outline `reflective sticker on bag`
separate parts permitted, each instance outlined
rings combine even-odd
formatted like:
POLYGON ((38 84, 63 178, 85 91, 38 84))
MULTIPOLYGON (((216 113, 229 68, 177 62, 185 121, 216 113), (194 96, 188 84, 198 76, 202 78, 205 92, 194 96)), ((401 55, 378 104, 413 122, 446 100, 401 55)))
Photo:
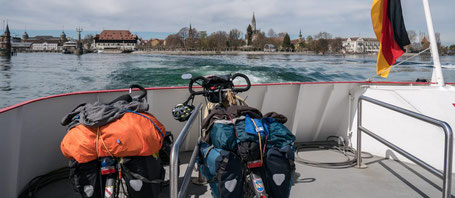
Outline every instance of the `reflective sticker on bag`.
POLYGON ((106 198, 110 198, 112 196, 113 192, 113 186, 107 186, 105 189, 105 196, 106 198))
POLYGON ((257 191, 259 192, 263 192, 264 190, 264 185, 262 179, 256 179, 252 182, 254 182, 254 185, 257 191))
POLYGON ((256 130, 256 132, 260 133, 264 131, 264 128, 262 127, 257 127, 256 130))

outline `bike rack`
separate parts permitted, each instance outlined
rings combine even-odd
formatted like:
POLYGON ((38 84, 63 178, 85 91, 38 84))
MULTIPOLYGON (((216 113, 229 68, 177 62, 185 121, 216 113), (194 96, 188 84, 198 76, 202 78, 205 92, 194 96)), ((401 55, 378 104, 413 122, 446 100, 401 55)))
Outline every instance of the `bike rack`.
POLYGON ((443 180, 443 198, 447 198, 451 197, 452 169, 453 138, 453 133, 451 127, 446 122, 439 120, 411 111, 390 104, 365 96, 360 96, 358 101, 357 128, 357 168, 364 168, 367 166, 362 165, 361 150, 361 135, 362 131, 383 144, 402 155, 423 168, 443 180), (362 109, 362 101, 364 100, 370 102, 377 105, 394 111, 420 120, 442 128, 445 134, 444 153, 444 168, 442 172, 418 158, 397 146, 377 135, 365 128, 361 125, 362 109))
POLYGON ((180 148, 187 136, 200 110, 202 103, 199 103, 192 113, 192 114, 183 128, 172 147, 170 158, 170 198, 179 198, 184 197, 189 183, 191 174, 194 167, 199 150, 199 144, 200 138, 194 149, 183 180, 180 190, 178 190, 178 161, 180 148))

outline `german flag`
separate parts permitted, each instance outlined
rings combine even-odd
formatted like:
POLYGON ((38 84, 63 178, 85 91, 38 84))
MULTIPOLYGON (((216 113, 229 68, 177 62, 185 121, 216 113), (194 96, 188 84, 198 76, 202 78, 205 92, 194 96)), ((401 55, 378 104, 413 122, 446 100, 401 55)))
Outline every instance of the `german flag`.
POLYGON ((380 47, 378 56, 377 61, 377 75, 382 77, 387 78, 391 67, 396 61, 400 56, 404 54, 404 47, 410 43, 406 29, 404 23, 402 12, 401 4, 400 0, 374 0, 372 5, 371 14, 373 25, 374 31, 377 38, 380 43, 380 47))

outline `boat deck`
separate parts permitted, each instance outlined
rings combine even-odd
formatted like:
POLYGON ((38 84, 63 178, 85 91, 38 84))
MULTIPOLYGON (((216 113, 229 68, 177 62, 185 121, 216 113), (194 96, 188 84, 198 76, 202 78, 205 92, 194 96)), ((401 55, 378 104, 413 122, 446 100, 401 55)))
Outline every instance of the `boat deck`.
MULTIPOLYGON (((291 197, 310 197, 314 198, 323 197, 337 197, 362 198, 367 197, 371 198, 396 197, 442 197, 442 180, 419 167, 415 165, 384 158, 375 157, 363 159, 368 168, 364 169, 351 168, 335 169, 320 168, 296 163, 296 171, 294 179, 295 183, 291 191, 291 197)), ((72 187, 67 180, 51 185, 39 192, 39 197, 78 197, 80 196, 72 191, 72 187)), ((344 160, 344 156, 330 151, 313 151, 301 153, 298 156, 317 161, 331 162, 344 160)), ((208 185, 195 185, 190 182, 187 193, 187 197, 211 197, 210 189, 208 185)), ((189 151, 181 154, 182 165, 180 171, 180 183, 181 183, 186 166, 191 154, 189 151)), ((169 189, 167 186, 160 195, 161 198, 169 197, 169 189)), ((455 186, 452 182, 452 194, 455 190, 455 186)), ((197 172, 193 172, 193 177, 197 178, 197 172)))

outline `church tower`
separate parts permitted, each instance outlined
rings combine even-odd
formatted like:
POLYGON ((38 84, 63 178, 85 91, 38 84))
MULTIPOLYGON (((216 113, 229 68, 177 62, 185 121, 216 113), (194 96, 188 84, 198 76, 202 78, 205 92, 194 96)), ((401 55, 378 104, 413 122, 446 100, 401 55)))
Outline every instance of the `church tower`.
POLYGON ((257 29, 256 28, 256 21, 254 12, 253 11, 253 15, 251 24, 253 32, 254 33, 256 33, 257 29))
POLYGON ((28 33, 25 31, 24 30, 24 34, 22 36, 22 42, 25 42, 29 37, 28 33))
POLYGON ((5 42, 5 51, 6 49, 5 54, 7 55, 11 55, 11 37, 8 24, 7 23, 4 35, 5 37, 4 36, 5 42))
POLYGON ((62 43, 62 44, 67 41, 67 39, 66 35, 64 31, 62 31, 62 34, 60 36, 60 40, 62 43))
POLYGON ((302 41, 302 37, 301 28, 299 34, 298 39, 300 43, 302 41))

